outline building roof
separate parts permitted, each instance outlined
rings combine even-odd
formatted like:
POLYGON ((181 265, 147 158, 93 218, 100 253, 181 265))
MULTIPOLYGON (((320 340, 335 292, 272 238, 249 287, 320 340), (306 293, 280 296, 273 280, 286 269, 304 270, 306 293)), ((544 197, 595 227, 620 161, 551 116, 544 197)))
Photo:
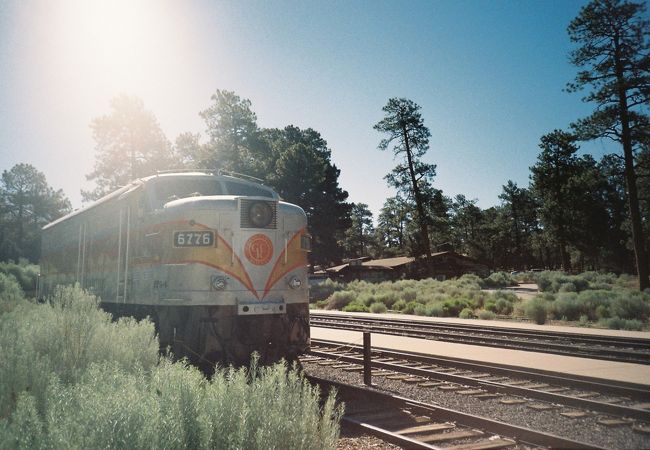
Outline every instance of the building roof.
MULTIPOLYGON (((413 263, 416 259, 415 257, 403 256, 371 260, 365 260, 358 264, 351 262, 325 269, 328 273, 338 273, 347 268, 348 267, 361 267, 365 270, 391 270, 401 266, 413 263)), ((454 257, 470 261, 475 262, 473 259, 463 255, 458 254, 452 251, 444 251, 442 252, 432 253, 430 257, 434 258, 445 255, 450 255, 454 257)), ((353 261, 359 261, 359 259, 353 261)))

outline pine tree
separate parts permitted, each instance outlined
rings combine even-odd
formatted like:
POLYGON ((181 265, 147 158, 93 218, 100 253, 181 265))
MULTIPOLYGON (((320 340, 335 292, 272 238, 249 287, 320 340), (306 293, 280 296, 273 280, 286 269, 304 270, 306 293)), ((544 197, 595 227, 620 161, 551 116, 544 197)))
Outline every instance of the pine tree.
POLYGON ((640 210, 635 162, 635 154, 643 140, 650 136, 650 119, 646 113, 650 98, 650 22, 647 18, 645 4, 618 0, 594 0, 582 8, 579 15, 569 24, 568 31, 571 41, 580 46, 571 53, 571 62, 582 70, 576 75, 575 82, 568 85, 568 91, 577 91, 586 88, 592 89, 582 100, 596 104, 596 110, 588 117, 580 120, 573 125, 581 139, 608 137, 620 143, 623 150, 629 212, 640 290, 650 287, 648 254, 644 237, 640 210))

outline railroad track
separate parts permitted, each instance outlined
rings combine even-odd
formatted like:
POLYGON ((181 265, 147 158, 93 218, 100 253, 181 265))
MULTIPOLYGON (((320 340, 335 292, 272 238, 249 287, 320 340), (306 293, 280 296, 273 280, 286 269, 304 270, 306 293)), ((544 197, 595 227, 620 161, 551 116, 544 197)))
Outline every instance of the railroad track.
MULTIPOLYGON (((457 359, 380 349, 374 349, 372 353, 372 376, 376 378, 386 377, 420 385, 472 396, 481 399, 496 398, 505 404, 527 403, 530 408, 541 410, 556 410, 567 417, 575 418, 596 413, 604 415, 601 420, 606 426, 625 425, 636 426, 639 431, 650 431, 650 389, 646 386, 629 383, 615 382, 543 371, 537 371, 457 359)), ((312 339, 312 349, 308 356, 301 358, 306 361, 351 371, 363 371, 363 348, 354 344, 342 347, 340 343, 312 339)))
POLYGON ((502 449, 555 448, 570 448, 593 449, 601 448, 586 443, 574 441, 549 434, 445 408, 416 401, 403 397, 366 388, 314 377, 308 377, 312 383, 319 384, 324 392, 334 387, 337 391, 339 399, 345 402, 346 409, 343 419, 347 423, 387 441, 408 449, 436 449, 457 450, 461 449, 476 450, 502 449))
POLYGON ((576 333, 564 333, 468 324, 446 323, 379 317, 365 317, 341 314, 332 314, 311 312, 310 317, 310 325, 315 327, 330 328, 358 331, 366 331, 464 344, 512 349, 623 362, 650 364, 650 339, 605 336, 576 333))

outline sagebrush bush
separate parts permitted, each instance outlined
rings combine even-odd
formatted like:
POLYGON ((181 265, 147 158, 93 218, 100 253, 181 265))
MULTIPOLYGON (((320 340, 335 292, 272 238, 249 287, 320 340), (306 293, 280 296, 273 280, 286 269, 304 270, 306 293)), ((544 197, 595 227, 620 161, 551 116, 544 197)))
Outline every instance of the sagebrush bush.
POLYGON ((160 361, 152 322, 126 318, 113 323, 110 316, 97 308, 97 300, 77 287, 59 288, 47 304, 22 303, 0 317, 0 448, 15 449, 121 448, 137 449, 220 448, 282 449, 286 448, 315 449, 336 447, 342 408, 335 406, 333 393, 321 406, 317 388, 311 386, 294 367, 291 371, 283 364, 262 368, 254 358, 249 369, 217 369, 211 380, 183 362, 160 361))
POLYGON ((636 292, 631 292, 621 293, 611 302, 610 309, 611 315, 625 319, 637 319, 646 322, 650 313, 650 295, 638 291, 636 292))
POLYGON ((49 388, 50 400, 43 415, 39 413, 33 397, 27 393, 19 398, 15 414, 8 420, 0 422, 0 427, 4 427, 4 446, 8 448, 28 449, 35 448, 62 449, 74 448, 193 449, 275 449, 292 448, 305 449, 336 448, 342 408, 335 406, 334 395, 330 395, 321 408, 318 389, 312 386, 295 370, 288 370, 283 364, 262 368, 253 361, 249 370, 219 369, 209 381, 197 370, 180 363, 163 362, 150 374, 127 372, 109 364, 93 365, 75 385, 68 385, 54 381, 49 388))
POLYGON ((579 301, 578 296, 575 292, 564 292, 566 293, 561 293, 556 297, 555 301, 548 306, 548 310, 555 319, 570 320, 578 320, 580 316, 584 313, 583 303, 579 301))
POLYGON ((471 319, 475 317, 473 310, 469 308, 465 308, 459 312, 459 318, 466 319, 471 319))
POLYGON ((10 311, 16 307, 18 303, 24 300, 24 294, 21 287, 13 275, 9 274, 0 273, 0 315, 10 311))
POLYGON ((33 297, 35 291, 39 272, 40 272, 39 266, 30 263, 26 260, 21 259, 18 264, 11 262, 0 262, 0 274, 11 275, 14 277, 19 284, 23 292, 33 297))
POLYGON ((540 325, 545 323, 547 318, 547 302, 538 296, 527 301, 524 305, 524 310, 526 315, 529 319, 535 323, 540 325))
POLYGON ((355 292, 348 290, 334 292, 328 299, 327 302, 326 309, 332 309, 339 310, 343 308, 356 299, 357 295, 355 292))
POLYGON ((355 300, 348 304, 344 307, 343 307, 342 311, 347 312, 369 312, 369 308, 363 303, 359 301, 355 300))
POLYGON ((382 303, 388 308, 392 308, 394 304, 398 301, 398 297, 396 293, 392 292, 388 292, 380 293, 376 295, 376 301, 382 303))
POLYGON ((112 323, 110 315, 98 309, 95 297, 84 292, 78 287, 59 287, 48 304, 35 304, 23 302, 12 311, 0 316, 0 353, 2 357, 0 364, 0 417, 14 408, 16 399, 21 392, 30 391, 41 411, 47 401, 47 387, 52 377, 67 385, 76 383, 91 365, 109 361, 125 370, 149 372, 158 362, 158 343, 152 322, 146 321, 139 322, 130 319, 112 323))
POLYGON ((370 305, 369 310, 372 313, 385 313, 387 310, 386 304, 381 302, 377 302, 370 305))
POLYGON ((324 300, 331 296, 335 291, 343 290, 343 286, 341 283, 334 281, 330 279, 327 279, 311 286, 309 292, 310 298, 310 302, 315 302, 324 300))
MULTIPOLYGON (((506 290, 482 290, 484 286, 516 284, 515 276, 502 272, 497 272, 487 279, 481 279, 474 275, 465 275, 457 279, 439 281, 431 278, 422 280, 400 280, 393 282, 372 283, 364 281, 355 281, 347 284, 337 283, 337 291, 332 294, 325 303, 321 301, 316 304, 329 309, 344 309, 348 311, 367 311, 374 303, 383 303, 387 308, 406 314, 412 314, 441 317, 458 317, 463 309, 503 316, 512 315, 538 317, 542 316, 541 307, 536 314, 513 292, 506 290)), ((517 274, 516 279, 529 281, 533 277, 538 282, 540 291, 537 296, 545 305, 544 321, 548 318, 578 321, 585 315, 588 320, 584 324, 614 317, 645 322, 650 318, 650 291, 641 293, 634 289, 635 278, 629 276, 588 272, 578 275, 569 275, 559 272, 546 271, 517 274)))
POLYGON ((482 320, 493 320, 496 318, 496 314, 494 312, 485 310, 482 310, 478 312, 478 318, 482 320))
POLYGON ((518 283, 516 279, 508 273, 504 272, 495 272, 483 280, 486 287, 499 287, 516 286, 518 283))

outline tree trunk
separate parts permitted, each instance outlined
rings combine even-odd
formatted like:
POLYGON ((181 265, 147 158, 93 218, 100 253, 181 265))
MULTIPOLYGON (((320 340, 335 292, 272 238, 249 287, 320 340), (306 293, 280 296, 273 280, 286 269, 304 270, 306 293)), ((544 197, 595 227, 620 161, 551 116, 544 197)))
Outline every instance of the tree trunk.
POLYGON ((431 250, 426 221, 426 217, 420 192, 415 175, 412 156, 406 126, 402 126, 409 171, 413 188, 418 214, 418 220, 420 231, 423 252, 427 260, 429 260, 431 254, 431 250))
POLYGON ((619 112, 622 130, 621 133, 621 140, 623 145, 625 165, 625 176, 628 193, 628 204, 632 228, 632 236, 636 262, 637 272, 639 279, 639 287, 641 291, 650 287, 647 252, 645 248, 636 180, 632 140, 629 124, 629 118, 627 100, 627 93, 624 82, 624 76, 620 51, 619 43, 615 42, 615 62, 619 102, 619 112))

